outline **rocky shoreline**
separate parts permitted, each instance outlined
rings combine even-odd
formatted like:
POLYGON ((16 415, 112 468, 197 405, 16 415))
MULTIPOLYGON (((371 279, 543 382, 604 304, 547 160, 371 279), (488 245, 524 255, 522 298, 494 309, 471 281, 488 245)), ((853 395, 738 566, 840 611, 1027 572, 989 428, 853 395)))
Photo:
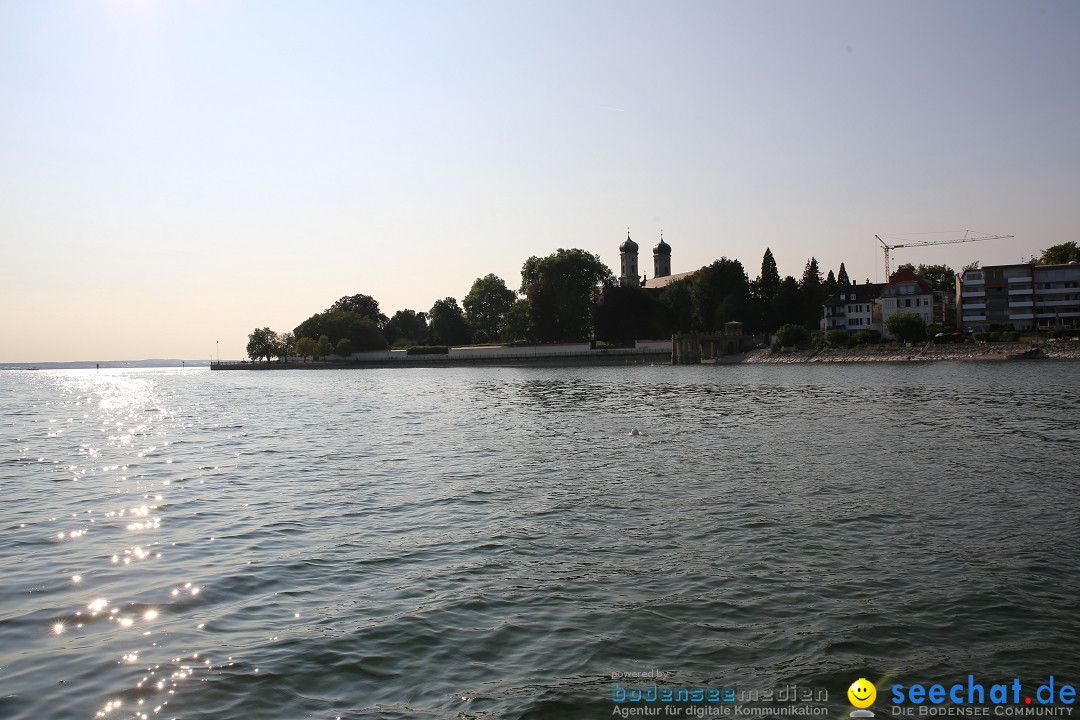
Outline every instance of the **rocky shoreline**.
POLYGON ((1080 359, 1080 340, 1060 340, 1037 344, 1026 342, 1004 343, 932 344, 901 348, 889 348, 874 346, 866 346, 850 349, 836 349, 826 348, 818 350, 780 351, 764 350, 744 356, 740 362, 751 363, 861 362, 892 362, 958 360, 1000 360, 1023 359, 1028 355, 1038 358, 1065 359, 1080 359))

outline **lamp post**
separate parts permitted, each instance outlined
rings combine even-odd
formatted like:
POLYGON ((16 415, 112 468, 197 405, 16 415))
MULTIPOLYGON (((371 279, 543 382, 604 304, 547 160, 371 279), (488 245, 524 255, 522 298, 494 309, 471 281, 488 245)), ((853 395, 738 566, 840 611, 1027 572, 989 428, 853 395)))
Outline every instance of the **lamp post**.
POLYGON ((216 347, 217 363, 220 364, 220 352, 219 341, 215 341, 216 343, 216 347))

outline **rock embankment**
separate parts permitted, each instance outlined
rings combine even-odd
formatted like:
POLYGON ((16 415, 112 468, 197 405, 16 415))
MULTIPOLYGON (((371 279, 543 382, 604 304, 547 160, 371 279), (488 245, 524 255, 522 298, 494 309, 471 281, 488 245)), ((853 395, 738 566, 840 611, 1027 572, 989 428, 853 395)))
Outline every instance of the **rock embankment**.
POLYGON ((929 344, 903 348, 890 348, 866 346, 849 349, 830 349, 776 352, 767 349, 748 356, 742 362, 753 363, 855 362, 890 362, 946 360, 998 360, 1024 357, 1026 352, 1037 349, 1036 356, 1060 359, 1080 359, 1080 341, 1068 340, 1034 344, 1025 342, 1005 343, 929 344))

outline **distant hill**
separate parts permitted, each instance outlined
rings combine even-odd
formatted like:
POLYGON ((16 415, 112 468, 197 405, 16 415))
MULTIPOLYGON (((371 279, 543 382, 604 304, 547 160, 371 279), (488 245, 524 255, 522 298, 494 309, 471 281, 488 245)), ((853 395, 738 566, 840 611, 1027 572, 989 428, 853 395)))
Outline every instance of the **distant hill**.
POLYGON ((151 359, 128 361, 100 361, 44 362, 10 363, 0 363, 0 370, 51 369, 92 369, 99 367, 104 369, 129 368, 192 367, 209 367, 209 360, 198 360, 165 359, 156 358, 151 359))

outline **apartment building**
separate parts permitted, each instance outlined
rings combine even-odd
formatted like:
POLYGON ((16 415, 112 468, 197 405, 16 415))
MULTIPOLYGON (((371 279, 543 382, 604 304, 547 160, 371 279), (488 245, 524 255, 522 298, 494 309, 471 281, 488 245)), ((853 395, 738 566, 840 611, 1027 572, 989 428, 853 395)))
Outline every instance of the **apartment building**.
POLYGON ((957 327, 972 331, 1038 329, 1071 328, 1080 326, 1080 265, 1073 263, 1062 265, 1021 264, 990 266, 966 270, 957 280, 957 327))

